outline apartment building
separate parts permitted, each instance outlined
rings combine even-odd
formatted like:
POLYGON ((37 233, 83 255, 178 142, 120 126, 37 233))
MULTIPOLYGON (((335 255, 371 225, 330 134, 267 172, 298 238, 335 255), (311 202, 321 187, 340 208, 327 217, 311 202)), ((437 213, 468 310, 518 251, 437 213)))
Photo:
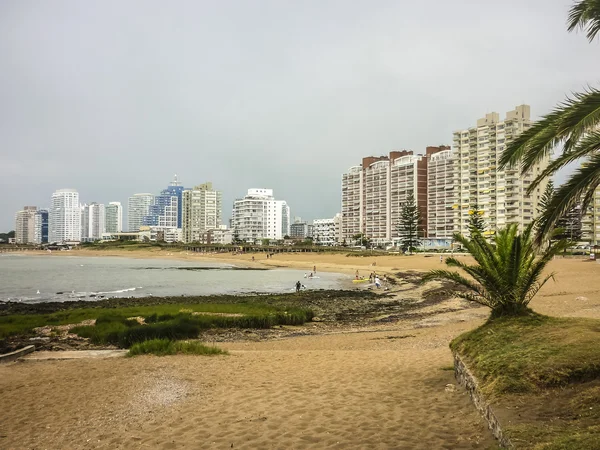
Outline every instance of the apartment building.
POLYGON ((28 244, 39 243, 36 238, 39 233, 36 233, 36 218, 38 215, 38 211, 36 206, 25 206, 23 210, 17 212, 15 218, 15 244, 28 244))
POLYGON ((329 218, 327 219, 315 219, 313 222, 313 242, 319 245, 330 246, 337 245, 338 241, 336 231, 336 218, 329 218))
POLYGON ((454 231, 454 210, 451 208, 454 203, 454 178, 455 170, 453 154, 450 147, 442 146, 440 147, 428 147, 427 152, 429 157, 427 171, 427 236, 431 239, 451 239, 454 231))
POLYGON ((263 239, 281 239, 290 233, 290 209, 286 202, 281 200, 275 200, 272 189, 255 189, 248 189, 247 195, 244 198, 235 200, 234 203, 231 222, 233 234, 236 238, 247 242, 256 243, 263 239))
POLYGON ((584 242, 588 242, 593 246, 600 246, 600 186, 595 190, 593 198, 582 217, 582 236, 581 240, 584 242))
POLYGON ((58 242, 79 242, 81 239, 81 209, 79 203, 79 195, 77 191, 72 189, 61 189, 54 192, 51 199, 51 207, 49 211, 49 242, 53 243, 58 242))
POLYGON ((196 242, 202 242, 203 236, 208 230, 217 229, 222 225, 222 192, 214 190, 212 183, 208 182, 197 186, 190 190, 184 190, 182 198, 183 202, 182 209, 182 225, 183 241, 187 243, 196 242))
POLYGON ((529 224, 535 218, 539 200, 546 186, 546 182, 542 183, 533 193, 527 194, 527 190, 532 181, 548 166, 548 157, 535 166, 528 173, 521 175, 519 168, 498 170, 498 162, 507 144, 522 132, 531 127, 530 105, 521 105, 507 113, 504 120, 500 120, 499 114, 495 112, 490 113, 476 122, 476 126, 454 132, 453 138, 454 174, 454 231, 468 235, 469 208, 476 203, 482 211, 488 235, 493 235, 497 229, 505 226, 510 223, 518 223, 521 229, 529 224))
POLYGON ((122 232, 122 216, 123 212, 122 206, 120 202, 110 202, 105 208, 105 227, 106 233, 118 233, 122 232))
POLYGON ((154 204, 154 195, 149 193, 138 193, 128 198, 128 232, 137 232, 143 224, 144 217, 148 215, 150 210, 150 206, 154 204))
POLYGON ((417 205, 420 209, 424 226, 427 220, 427 165, 428 155, 414 155, 412 151, 393 151, 387 156, 363 158, 361 165, 352 167, 342 177, 342 194, 341 237, 342 241, 351 242, 354 235, 363 234, 376 243, 388 243, 398 237, 398 227, 403 206, 406 202, 409 194, 413 193, 417 205))
POLYGON ((81 208, 81 241, 86 242, 96 241, 102 239, 102 235, 106 232, 105 213, 105 205, 93 202, 90 204, 84 204, 81 208))

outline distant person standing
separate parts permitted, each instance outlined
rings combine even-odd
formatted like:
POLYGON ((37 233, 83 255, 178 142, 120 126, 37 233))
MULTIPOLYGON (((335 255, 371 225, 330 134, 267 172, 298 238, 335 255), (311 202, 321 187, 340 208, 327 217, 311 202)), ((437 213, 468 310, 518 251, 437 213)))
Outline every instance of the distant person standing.
POLYGON ((443 255, 440 255, 440 263, 443 263, 443 255))
POLYGON ((313 268, 313 273, 317 274, 315 273, 317 273, 316 269, 316 265, 314 265, 313 268))
POLYGON ((300 290, 302 286, 303 285, 299 282, 301 281, 297 281, 296 286, 296 292, 300 292, 300 290))
POLYGON ((381 286, 380 280, 378 276, 375 276, 375 284, 376 288, 380 288, 381 286))

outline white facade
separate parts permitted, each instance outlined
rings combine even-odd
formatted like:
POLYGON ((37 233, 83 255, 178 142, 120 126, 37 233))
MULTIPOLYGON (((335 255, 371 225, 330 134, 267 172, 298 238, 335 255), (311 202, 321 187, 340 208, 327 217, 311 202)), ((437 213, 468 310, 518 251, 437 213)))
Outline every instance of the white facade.
POLYGON ((154 195, 149 193, 138 193, 128 198, 128 231, 139 231, 139 229, 143 224, 143 220, 144 216, 148 215, 150 206, 154 204, 154 195))
POLYGON ((528 195, 526 191, 531 183, 547 166, 549 161, 548 157, 537 164, 526 174, 521 175, 519 168, 499 170, 498 163, 508 143, 531 126, 529 105, 522 105, 508 112, 504 121, 500 121, 498 113, 493 112, 478 120, 476 127, 454 132, 453 152, 456 163, 454 181, 455 188, 454 215, 454 231, 468 236, 469 210, 476 202, 483 213, 483 218, 486 225, 486 234, 493 235, 498 228, 502 228, 511 223, 517 223, 521 229, 531 223, 537 213, 539 200, 548 182, 541 183, 532 194, 528 195))
POLYGON ((315 219, 313 222, 313 242, 319 245, 332 246, 337 244, 336 223, 335 217, 330 219, 315 219))
POLYGON ((71 242, 79 242, 81 239, 81 211, 79 203, 79 195, 76 190, 68 189, 62 189, 52 193, 51 206, 49 210, 49 243, 70 241, 71 242))
POLYGON ((110 202, 105 208, 105 229, 107 233, 117 233, 122 232, 122 218, 123 210, 122 206, 120 202, 110 202))
POLYGON ((88 205, 84 204, 81 208, 81 240, 85 242, 98 240, 102 239, 102 235, 106 232, 105 223, 105 205, 94 202, 88 205))
POLYGON ((452 238, 454 231, 454 211, 452 208, 454 201, 454 176, 455 172, 453 154, 451 150, 445 150, 431 155, 428 162, 427 179, 428 195, 427 202, 428 206, 427 223, 427 236, 430 238, 447 239, 452 238))
POLYGON ((249 189, 247 195, 242 199, 235 200, 232 216, 232 227, 233 233, 237 238, 247 242, 256 242, 262 239, 281 239, 290 233, 290 209, 286 202, 274 199, 272 189, 249 189))
POLYGON ((191 190, 183 191, 182 219, 183 241, 187 243, 196 242, 201 242, 206 231, 219 228, 222 224, 222 192, 213 190, 212 183, 207 183, 196 186, 191 190))
POLYGON ((585 242, 589 242, 591 246, 600 245, 600 186, 594 192, 592 200, 582 217, 582 236, 581 240, 585 242))
POLYGON ((25 206, 23 210, 17 212, 15 219, 15 243, 20 244, 24 244, 41 243, 41 236, 38 230, 36 234, 36 230, 42 226, 39 223, 39 217, 36 206, 25 206))

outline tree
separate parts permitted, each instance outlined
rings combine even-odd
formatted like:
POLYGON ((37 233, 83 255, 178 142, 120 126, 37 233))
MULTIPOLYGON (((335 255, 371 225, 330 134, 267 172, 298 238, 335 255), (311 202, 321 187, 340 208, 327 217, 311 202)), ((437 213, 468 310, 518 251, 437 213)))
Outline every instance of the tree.
POLYGON ((543 276, 544 269, 556 254, 562 251, 568 244, 563 240, 554 242, 540 255, 536 256, 537 247, 533 240, 534 222, 519 235, 517 224, 511 224, 497 232, 491 244, 478 233, 469 239, 460 234, 455 234, 454 239, 462 244, 478 264, 470 265, 453 257, 446 258, 446 265, 465 272, 469 278, 456 271, 446 270, 433 270, 424 275, 423 282, 434 280, 449 280, 464 289, 452 293, 456 296, 490 307, 492 317, 525 315, 530 312, 528 305, 531 300, 549 279, 553 277, 553 273, 543 276))
POLYGON ((485 223, 483 217, 484 211, 480 209, 478 204, 476 201, 471 207, 467 214, 469 214, 468 225, 469 231, 471 236, 474 236, 474 234, 482 234, 485 230, 485 223))
MULTIPOLYGON (((583 159, 587 163, 572 174, 565 184, 556 190, 549 203, 539 218, 536 240, 539 243, 551 236, 560 219, 572 208, 581 201, 582 210, 585 211, 592 200, 595 190, 600 184, 600 90, 590 87, 584 92, 575 94, 558 105, 549 113, 509 144, 500 159, 500 167, 519 166, 523 174, 529 172, 535 164, 546 158, 556 146, 562 146, 562 152, 531 184, 528 190, 529 195, 539 186, 542 181, 570 163, 583 159)), ((600 0, 579 0, 570 8, 568 20, 568 32, 579 28, 585 30, 588 40, 592 41, 600 31, 600 0)))
POLYGON ((404 251, 412 252, 415 248, 421 244, 419 237, 421 229, 421 216, 419 208, 416 204, 412 191, 407 197, 406 201, 402 206, 398 229, 398 233, 401 241, 401 246, 404 251))
POLYGON ((537 213, 538 215, 542 215, 545 211, 550 205, 553 196, 555 192, 554 184, 552 180, 549 180, 543 193, 538 204, 537 213))
MULTIPOLYGON (((567 239, 572 242, 576 242, 580 240, 582 236, 582 216, 584 211, 580 204, 577 204, 572 207, 561 217, 557 221, 552 234, 548 236, 549 241, 556 240, 567 239)), ((549 180, 540 200, 537 212, 540 217, 551 206, 552 198, 556 191, 552 180, 549 180)))
POLYGON ((370 245, 370 239, 368 239, 364 233, 359 233, 352 236, 353 241, 357 244, 354 245, 358 245, 362 246, 367 247, 370 245))

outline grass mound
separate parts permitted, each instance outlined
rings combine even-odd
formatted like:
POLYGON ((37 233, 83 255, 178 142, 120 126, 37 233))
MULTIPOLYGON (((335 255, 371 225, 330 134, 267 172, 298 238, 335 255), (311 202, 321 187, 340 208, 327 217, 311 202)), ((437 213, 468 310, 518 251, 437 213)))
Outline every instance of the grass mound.
POLYGON ((481 382, 483 391, 488 394, 536 392, 543 389, 564 386, 570 383, 592 380, 600 376, 600 321, 591 319, 577 318, 558 318, 532 314, 526 316, 509 318, 505 317, 497 318, 470 332, 465 333, 452 341, 451 349, 463 357, 481 382))
POLYGON ((227 354, 227 351, 218 348, 213 346, 207 346, 199 342, 193 341, 175 341, 167 339, 152 339, 132 345, 126 356, 134 356, 148 354, 160 356, 180 354, 207 355, 211 356, 214 355, 227 354))

